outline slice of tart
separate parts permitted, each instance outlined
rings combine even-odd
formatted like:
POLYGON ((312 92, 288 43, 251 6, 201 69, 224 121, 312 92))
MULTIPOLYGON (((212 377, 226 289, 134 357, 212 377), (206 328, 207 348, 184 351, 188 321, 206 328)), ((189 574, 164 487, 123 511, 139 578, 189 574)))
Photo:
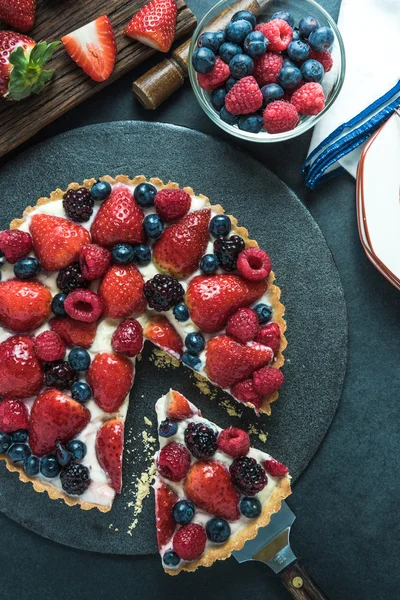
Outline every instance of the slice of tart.
POLYGON ((250 446, 249 436, 244 430, 232 427, 223 430, 202 416, 199 410, 177 391, 172 390, 156 403, 160 449, 155 458, 157 470, 155 486, 157 540, 164 569, 169 575, 177 575, 181 570, 194 571, 200 566, 210 566, 214 561, 228 558, 234 550, 241 549, 246 541, 255 537, 259 528, 267 525, 273 513, 279 511, 282 500, 291 494, 289 469, 268 454, 250 446))

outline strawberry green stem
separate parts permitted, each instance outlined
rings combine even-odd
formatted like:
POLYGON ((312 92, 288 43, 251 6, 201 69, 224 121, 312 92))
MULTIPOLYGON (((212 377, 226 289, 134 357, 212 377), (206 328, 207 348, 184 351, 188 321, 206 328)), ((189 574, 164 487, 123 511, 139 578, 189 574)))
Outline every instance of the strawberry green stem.
POLYGON ((13 65, 10 76, 8 87, 7 99, 18 101, 24 99, 33 93, 37 94, 40 93, 46 83, 50 80, 54 73, 54 69, 46 70, 43 68, 46 63, 52 56, 56 48, 60 42, 53 42, 49 44, 45 42, 39 42, 29 51, 24 50, 22 46, 17 47, 10 55, 9 62, 13 65))

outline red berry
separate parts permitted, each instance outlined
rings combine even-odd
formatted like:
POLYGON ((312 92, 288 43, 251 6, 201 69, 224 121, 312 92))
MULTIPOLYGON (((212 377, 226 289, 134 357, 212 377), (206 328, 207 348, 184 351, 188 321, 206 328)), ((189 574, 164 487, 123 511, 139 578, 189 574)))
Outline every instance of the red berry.
POLYGON ((159 454, 157 462, 157 469, 161 476, 172 481, 178 482, 185 478, 189 470, 191 460, 189 451, 181 444, 177 442, 171 442, 162 448, 159 454))
POLYGON ((268 460, 266 460, 263 464, 264 468, 268 474, 272 476, 273 477, 281 477, 285 476, 288 472, 288 469, 284 464, 279 462, 272 458, 268 460))
POLYGON ((171 540, 176 527, 176 523, 173 517, 172 511, 175 504, 178 502, 179 498, 176 493, 163 482, 159 481, 155 490, 156 518, 157 543, 160 550, 165 545, 171 540))
POLYGON ((279 72, 282 69, 283 59, 281 55, 273 52, 267 52, 263 55, 254 61, 254 65, 253 76, 261 87, 267 84, 277 82, 279 72))
POLYGON ((255 312, 249 308, 240 308, 228 321, 226 328, 226 333, 243 343, 253 340, 257 333, 259 327, 258 318, 255 312))
POLYGON ((90 290, 79 288, 79 289, 72 291, 67 297, 64 303, 65 310, 70 317, 76 320, 86 322, 94 322, 99 318, 103 310, 103 301, 98 295, 90 290))
POLYGON ((120 420, 115 418, 107 421, 101 426, 97 433, 95 445, 96 456, 101 467, 107 473, 111 486, 117 493, 121 493, 122 483, 122 459, 124 440, 124 423, 120 420))
POLYGON ((44 331, 34 339, 34 348, 36 356, 41 360, 45 362, 51 362, 64 359, 66 347, 58 334, 54 331, 44 331))
POLYGON ((73 320, 69 317, 56 317, 49 322, 50 328, 59 335, 66 345, 70 347, 76 345, 85 348, 89 348, 93 342, 96 334, 97 326, 97 322, 89 323, 85 323, 73 320))
POLYGON ((43 373, 39 362, 34 352, 34 344, 32 338, 23 336, 14 336, 7 339, 0 344, 0 395, 18 398, 28 398, 37 394, 43 385, 43 373))
POLYGON ((179 220, 185 216, 189 210, 191 205, 191 198, 189 194, 183 190, 179 189, 163 189, 156 194, 154 202, 156 211, 162 220, 168 223, 179 220))
POLYGON ((133 357, 140 353, 143 347, 143 329, 139 322, 136 319, 132 318, 131 319, 127 319, 118 325, 113 334, 111 343, 114 351, 120 353, 127 355, 125 356, 133 357))
POLYGON ((225 100, 226 109, 231 113, 235 115, 248 114, 255 112, 262 107, 263 100, 263 96, 256 80, 252 76, 248 76, 241 79, 236 83, 228 93, 225 100))
POLYGON ((129 393, 133 383, 135 371, 134 366, 130 360, 124 356, 104 352, 96 354, 87 373, 87 381, 93 392, 93 397, 96 403, 104 412, 113 413, 118 411, 129 393))
POLYGON ((248 434, 242 429, 233 427, 229 427, 221 432, 217 441, 219 449, 231 456, 235 458, 246 455, 250 448, 250 439, 248 434))
POLYGON ((211 91, 223 85, 230 75, 230 70, 228 65, 221 60, 221 58, 217 57, 214 68, 210 73, 197 75, 199 86, 203 89, 207 91, 211 91))
POLYGON ((323 67, 325 72, 329 72, 331 69, 333 65, 333 60, 331 55, 328 51, 318 52, 310 48, 309 59, 313 59, 316 60, 321 63, 323 67))
POLYGON ((207 539, 205 530, 201 525, 194 523, 190 523, 182 527, 175 533, 173 540, 173 549, 179 557, 183 560, 191 561, 199 557, 204 551, 207 539))
POLYGON ((248 280, 255 281, 264 279, 268 277, 272 269, 272 264, 270 258, 266 252, 259 248, 255 247, 251 247, 242 251, 239 255, 237 262, 237 268, 242 276, 243 277, 248 280))
POLYGON ((36 281, 20 281, 16 279, 10 279, 0 282, 0 323, 5 327, 14 331, 31 331, 41 326, 48 318, 51 312, 51 303, 52 297, 49 289, 41 283, 36 281))
POLYGON ((266 326, 259 330, 255 338, 255 342, 262 344, 271 348, 275 354, 278 350, 280 346, 280 330, 279 326, 275 323, 268 323, 266 326))
POLYGON ((30 234, 17 229, 12 230, 7 230, 0 232, 0 249, 4 254, 8 261, 13 264, 19 260, 27 256, 32 249, 32 239, 30 234))
POLYGON ((284 377, 281 371, 277 369, 270 367, 263 367, 253 373, 253 381, 255 390, 260 394, 265 395, 269 395, 275 392, 280 388, 284 381, 284 377))
POLYGON ((263 114, 264 126, 267 132, 272 134, 279 133, 291 130, 295 128, 299 122, 299 116, 297 111, 293 105, 287 102, 282 100, 278 101, 275 101, 269 104, 265 109, 263 114))
POLYGON ((27 429, 29 420, 28 410, 25 404, 19 400, 11 398, 6 398, 0 402, 0 431, 7 433, 11 433, 20 429, 27 429))
POLYGON ((81 248, 79 256, 79 263, 82 275, 86 280, 91 281, 101 278, 104 275, 111 263, 111 254, 107 249, 95 244, 86 244, 81 248))
POLYGON ((251 403, 257 411, 261 405, 262 399, 261 395, 256 392, 253 381, 252 379, 247 379, 238 383, 231 388, 231 392, 234 397, 239 401, 243 403, 251 403))
POLYGON ((303 85, 297 90, 293 94, 291 98, 291 103, 301 115, 315 115, 322 111, 325 105, 325 98, 322 86, 319 83, 311 82, 303 85))
POLYGON ((285 50, 291 42, 293 37, 293 30, 287 22, 281 19, 274 19, 268 22, 256 25, 255 29, 262 32, 264 36, 268 39, 268 50, 278 52, 285 50))

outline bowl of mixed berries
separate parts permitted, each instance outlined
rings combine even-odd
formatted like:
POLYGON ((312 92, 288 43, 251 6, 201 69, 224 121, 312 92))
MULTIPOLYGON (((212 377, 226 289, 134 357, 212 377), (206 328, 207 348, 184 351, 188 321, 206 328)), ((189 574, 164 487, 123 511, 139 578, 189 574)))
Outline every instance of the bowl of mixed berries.
POLYGON ((343 42, 336 24, 327 12, 313 0, 257 0, 246 2, 222 0, 207 13, 199 24, 192 38, 189 53, 189 74, 192 86, 200 105, 210 118, 225 131, 240 138, 263 143, 287 140, 312 128, 332 105, 340 92, 345 76, 345 54, 343 42), (222 12, 225 16, 226 26, 221 28, 216 21, 222 12), (246 6, 251 9, 235 10, 241 6, 246 6))

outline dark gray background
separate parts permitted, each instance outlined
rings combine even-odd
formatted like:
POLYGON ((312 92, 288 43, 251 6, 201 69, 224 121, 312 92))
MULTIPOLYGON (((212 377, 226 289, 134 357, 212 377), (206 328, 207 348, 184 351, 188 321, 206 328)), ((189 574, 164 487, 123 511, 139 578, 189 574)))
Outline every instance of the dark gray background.
MULTIPOLYGON (((370 264, 363 253, 356 226, 355 181, 346 175, 311 194, 304 188, 300 168, 307 151, 310 133, 293 141, 261 148, 246 144, 240 145, 256 156, 297 192, 321 227, 338 266, 345 292, 349 319, 349 360, 344 392, 336 417, 320 450, 296 485, 290 504, 298 516, 293 529, 293 547, 332 600, 393 600, 399 597, 400 579, 396 560, 400 553, 398 517, 399 389, 399 293, 370 264)), ((0 514, 1 533, 0 556, 2 567, 0 571, 1 597, 17 596, 23 600, 60 598, 64 600, 98 598, 122 600, 140 597, 144 599, 163 598, 203 600, 205 595, 223 600, 235 600, 240 598, 284 600, 290 598, 266 568, 256 563, 239 566, 233 559, 217 564, 213 568, 169 579, 161 571, 158 557, 134 558, 84 553, 60 546, 38 537, 0 514)), ((128 75, 43 131, 32 143, 66 130, 91 123, 125 119, 140 119, 174 123, 223 137, 198 106, 188 84, 154 114, 138 107, 130 92, 132 77, 128 75)), ((211 0, 187 0, 199 17, 215 3, 211 0)), ((340 3, 335 0, 322 0, 322 4, 337 18, 340 3)), ((314 345, 310 336, 310 353, 314 345)))

